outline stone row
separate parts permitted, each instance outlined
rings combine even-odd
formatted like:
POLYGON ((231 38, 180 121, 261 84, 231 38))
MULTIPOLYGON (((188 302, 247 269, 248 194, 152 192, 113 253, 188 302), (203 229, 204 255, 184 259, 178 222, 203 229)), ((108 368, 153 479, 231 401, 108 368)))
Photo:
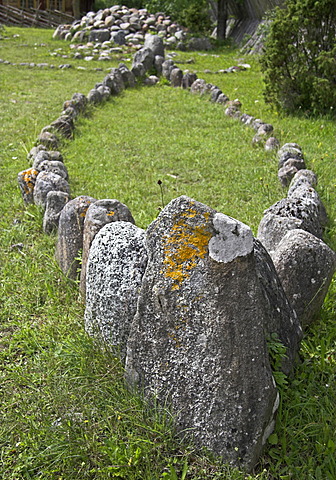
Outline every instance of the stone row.
MULTIPOLYGON (((97 200, 86 195, 71 200, 66 168, 58 148, 59 140, 55 132, 71 139, 75 120, 89 103, 98 103, 139 82, 154 84, 159 77, 144 75, 154 67, 158 75, 163 74, 174 87, 187 88, 193 93, 206 94, 215 102, 238 110, 238 101, 231 102, 218 88, 175 66, 171 59, 165 61, 162 38, 151 36, 149 43, 135 54, 131 71, 124 64, 113 70, 85 96, 77 93, 66 103, 61 116, 41 132, 37 145, 31 151, 32 168, 18 174, 24 200, 45 207, 44 228, 47 233, 58 225, 56 257, 63 272, 72 278, 78 278, 80 269, 80 287, 85 303, 85 330, 110 348, 116 349, 125 363, 126 379, 131 385, 138 386, 149 400, 172 407, 177 430, 188 436, 199 446, 208 448, 232 465, 249 470, 253 469, 274 426, 279 397, 273 375, 268 345, 270 341, 279 341, 286 354, 280 361, 282 372, 291 374, 304 330, 317 315, 336 267, 336 254, 320 239, 327 216, 315 189, 316 175, 304 168, 297 171, 291 181, 287 197, 266 210, 259 227, 258 239, 254 239, 249 227, 188 197, 183 196, 171 201, 145 232, 137 227, 128 208, 116 199, 97 200), (80 249, 83 253, 81 266, 77 258, 80 249)), ((286 144, 277 153, 280 167, 301 150, 296 144, 286 144)), ((253 119, 257 133, 271 131, 266 123, 253 119)))

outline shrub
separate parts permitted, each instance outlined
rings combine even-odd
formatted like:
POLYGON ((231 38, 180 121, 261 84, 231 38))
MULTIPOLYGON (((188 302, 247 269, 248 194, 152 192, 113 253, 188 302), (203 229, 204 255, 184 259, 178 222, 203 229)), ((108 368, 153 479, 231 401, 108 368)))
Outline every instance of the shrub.
POLYGON ((265 50, 260 62, 265 76, 265 99, 276 106, 290 112, 302 111, 309 114, 330 113, 335 116, 336 94, 336 0, 287 0, 283 9, 278 8, 265 44, 265 50))

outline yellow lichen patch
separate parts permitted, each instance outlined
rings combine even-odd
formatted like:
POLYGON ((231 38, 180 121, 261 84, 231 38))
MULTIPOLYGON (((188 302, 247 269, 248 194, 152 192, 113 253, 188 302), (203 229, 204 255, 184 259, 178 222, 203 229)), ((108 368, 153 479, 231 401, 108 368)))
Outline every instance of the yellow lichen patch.
POLYGON ((165 236, 163 240, 164 244, 164 253, 165 257, 163 262, 165 267, 162 272, 166 278, 171 278, 173 282, 172 290, 178 290, 183 282, 190 277, 192 271, 200 258, 204 258, 208 251, 208 244, 212 235, 207 225, 207 221, 210 215, 207 211, 203 214, 193 210, 191 210, 182 214, 179 219, 171 228, 169 234, 165 236), (193 219, 192 225, 188 220, 193 219), (198 222, 194 220, 198 216, 198 222))
POLYGON ((28 194, 32 192, 34 188, 35 184, 35 181, 38 174, 38 171, 33 168, 31 168, 23 172, 25 174, 23 175, 24 189, 25 193, 28 194))
POLYGON ((114 216, 115 214, 115 212, 113 211, 111 211, 107 213, 107 216, 114 216))
POLYGON ((88 207, 87 207, 82 211, 84 212, 80 213, 80 217, 85 217, 88 209, 88 207))

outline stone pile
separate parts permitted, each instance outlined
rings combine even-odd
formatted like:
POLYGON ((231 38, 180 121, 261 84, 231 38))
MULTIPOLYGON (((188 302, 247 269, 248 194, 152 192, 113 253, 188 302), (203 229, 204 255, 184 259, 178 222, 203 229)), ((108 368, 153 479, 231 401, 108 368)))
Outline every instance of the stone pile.
POLYGON ((259 144, 270 150, 279 149, 279 142, 272 136, 273 126, 240 111, 240 100, 231 101, 219 88, 176 66, 171 58, 165 61, 162 38, 150 36, 134 57, 131 71, 123 64, 113 69, 86 95, 76 93, 64 105, 60 117, 43 129, 34 148, 28 154, 32 167, 19 173, 18 178, 24 202, 33 202, 45 209, 43 225, 46 234, 58 228, 56 257, 63 272, 71 278, 80 278, 80 289, 86 301, 85 326, 87 332, 117 351, 125 362, 127 382, 141 388, 147 398, 172 407, 177 431, 192 438, 196 445, 209 448, 230 464, 249 470, 253 469, 274 426, 279 397, 273 376, 267 342, 274 338, 285 347, 286 356, 280 360, 284 374, 292 373, 303 331, 317 315, 336 267, 336 255, 321 239, 327 218, 324 207, 315 189, 317 180, 315 174, 305 168, 302 150, 297 144, 287 144, 278 150, 279 178, 285 187, 290 182, 287 196, 266 210, 255 240, 249 227, 192 199, 182 196, 169 203, 145 232, 135 226, 131 211, 116 199, 99 200, 83 195, 71 200, 67 172, 59 148, 62 138, 72 139, 76 119, 88 106, 101 102, 138 83, 151 85, 158 81, 158 76, 145 77, 152 70, 168 79, 173 87, 189 89, 192 94, 205 95, 212 101, 224 106, 225 114, 253 127, 259 144), (82 269, 78 256, 82 249, 82 269))
POLYGON ((86 39, 87 41, 98 43, 105 46, 107 56, 108 54, 108 49, 116 45, 126 45, 140 47, 144 42, 146 34, 157 35, 161 37, 167 47, 183 47, 186 36, 186 29, 171 20, 171 18, 163 13, 150 14, 146 9, 129 8, 124 6, 114 5, 115 6, 94 12, 89 12, 79 20, 77 20, 70 25, 60 25, 54 33, 54 38, 58 38, 70 41, 75 40, 82 42, 86 39))

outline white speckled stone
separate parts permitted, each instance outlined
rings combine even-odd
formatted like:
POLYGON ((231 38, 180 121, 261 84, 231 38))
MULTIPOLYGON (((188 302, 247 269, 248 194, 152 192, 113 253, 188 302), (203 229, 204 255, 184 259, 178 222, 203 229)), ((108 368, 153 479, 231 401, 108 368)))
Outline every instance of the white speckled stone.
POLYGON ((147 255, 144 243, 145 239, 145 232, 131 223, 119 221, 104 226, 97 234, 92 243, 87 266, 86 293, 85 327, 88 333, 99 338, 109 346, 115 346, 120 352, 121 358, 125 355, 126 345, 131 323, 135 314, 140 287, 147 261, 147 255))

